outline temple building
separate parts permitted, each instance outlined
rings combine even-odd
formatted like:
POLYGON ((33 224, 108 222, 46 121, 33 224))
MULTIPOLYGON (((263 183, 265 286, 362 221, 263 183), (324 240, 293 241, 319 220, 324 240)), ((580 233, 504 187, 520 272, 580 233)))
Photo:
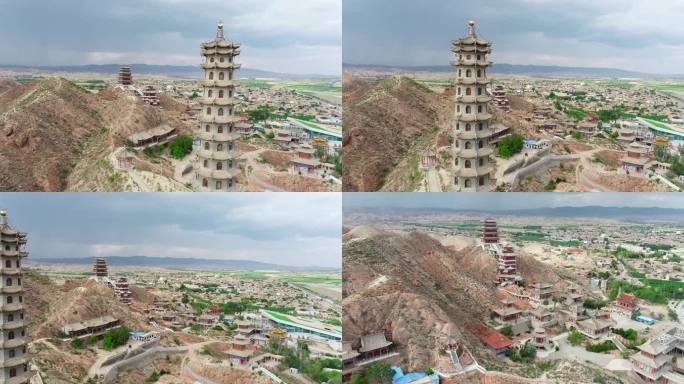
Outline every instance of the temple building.
POLYGON ((490 139, 492 135, 490 124, 492 116, 488 110, 488 102, 492 99, 487 93, 487 86, 489 81, 485 72, 492 62, 487 61, 487 56, 491 51, 491 42, 477 38, 475 31, 475 21, 469 21, 468 36, 452 41, 452 50, 456 55, 456 59, 450 63, 457 68, 456 84, 456 99, 454 128, 455 132, 454 151, 454 183, 456 191, 485 191, 490 190, 493 183, 492 175, 493 171, 491 155, 493 151, 490 145, 490 139))
POLYGON ((320 166, 321 162, 315 157, 315 149, 309 144, 302 144, 296 149, 296 154, 292 157, 291 161, 292 165, 292 171, 296 174, 315 174, 320 166))
POLYGON ((27 383, 32 375, 28 368, 27 340, 25 326, 24 316, 23 291, 21 265, 21 259, 29 255, 22 249, 27 242, 26 233, 16 231, 8 225, 7 211, 0 211, 0 270, 3 276, 0 282, 0 297, 2 301, 0 307, 0 369, 2 373, 0 383, 22 384, 27 383))
POLYGON ((517 271, 517 258, 515 253, 513 247, 509 246, 504 246, 501 252, 497 253, 498 261, 498 281, 500 284, 507 283, 514 283, 520 279, 520 277, 517 271))
POLYGON ((482 234, 483 238, 483 242, 486 244, 495 244, 499 242, 499 237, 497 223, 494 219, 489 218, 484 220, 483 225, 483 230, 482 234))
POLYGON ((108 271, 106 262, 105 258, 96 258, 93 267, 93 274, 96 278, 97 280, 101 280, 108 277, 108 271))
POLYGON ((127 278, 123 277, 119 277, 117 281, 114 289, 116 295, 122 303, 130 305, 132 302, 132 295, 127 278))
POLYGON ((118 83, 122 85, 132 85, 133 83, 131 68, 128 66, 122 66, 119 71, 118 78, 118 83))
POLYGON ((202 191, 232 191, 236 185, 236 177, 239 172, 238 162, 240 154, 235 144, 241 133, 234 131, 234 124, 241 120, 235 113, 236 100, 234 96, 235 90, 234 71, 241 66, 234 62, 234 58, 240 54, 239 48, 240 44, 224 38, 223 23, 219 22, 215 40, 201 44, 202 53, 204 60, 201 66, 204 70, 203 95, 199 100, 202 110, 200 116, 200 128, 199 137, 201 146, 197 156, 199 161, 196 165, 196 178, 200 184, 202 191))
POLYGON ((157 96, 157 92, 153 85, 147 85, 142 91, 142 99, 143 101, 151 106, 159 106, 160 102, 157 96))

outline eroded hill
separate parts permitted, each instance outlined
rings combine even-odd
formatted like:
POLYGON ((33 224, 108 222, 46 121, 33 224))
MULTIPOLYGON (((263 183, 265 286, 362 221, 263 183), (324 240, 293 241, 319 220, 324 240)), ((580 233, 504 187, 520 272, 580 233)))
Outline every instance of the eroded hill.
POLYGON ((116 185, 112 185, 111 172, 107 157, 114 148, 123 145, 127 135, 152 128, 163 123, 171 124, 185 134, 192 129, 180 120, 182 106, 170 99, 162 97, 162 108, 151 107, 122 91, 108 88, 97 94, 92 94, 67 80, 59 78, 50 78, 21 85, 13 81, 5 80, 0 83, 0 172, 0 191, 53 191, 72 190, 89 191, 104 190, 118 190, 116 185))
POLYGON ((343 118, 345 122, 343 133, 343 148, 344 168, 343 187, 345 191, 405 190, 411 189, 411 174, 418 162, 420 150, 431 147, 439 133, 448 126, 445 118, 448 105, 448 99, 405 77, 391 77, 374 84, 346 75, 343 79, 343 118))

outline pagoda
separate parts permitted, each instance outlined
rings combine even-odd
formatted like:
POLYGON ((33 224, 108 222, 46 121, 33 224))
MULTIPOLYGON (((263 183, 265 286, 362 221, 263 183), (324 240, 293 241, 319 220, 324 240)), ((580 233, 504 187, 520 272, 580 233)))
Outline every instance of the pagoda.
POLYGON ((484 220, 483 225, 482 234, 483 242, 486 244, 495 244, 499 242, 499 238, 497 222, 493 219, 489 218, 484 220))
POLYGON ((501 85, 496 85, 493 92, 494 104, 498 106, 501 110, 506 111, 510 111, 509 103, 503 86, 501 85))
POLYGON ((122 66, 119 71, 118 78, 118 80, 119 84, 124 85, 132 85, 133 83, 131 69, 129 66, 122 66))
POLYGON ((143 88, 142 93, 142 99, 143 101, 151 106, 159 106, 160 104, 159 98, 158 98, 156 89, 152 85, 148 85, 143 88))
POLYGON ((118 297, 121 302, 128 305, 132 304, 132 295, 127 278, 123 277, 119 277, 114 288, 116 296, 118 297))
POLYGON ((100 280, 108 277, 108 271, 106 262, 105 258, 104 258, 98 257, 100 258, 96 258, 93 267, 93 274, 96 278, 96 279, 100 280))
POLYGON ((0 283, 0 347, 0 370, 3 374, 0 378, 0 383, 23 384, 28 382, 32 375, 28 368, 28 363, 26 325, 24 318, 24 306, 23 302, 24 290, 22 283, 21 259, 29 255, 22 249, 27 242, 26 233, 16 231, 8 225, 7 211, 0 211, 0 269, 2 276, 0 283))
POLYGON ((498 255, 498 280, 500 284, 507 283, 514 283, 519 280, 519 276, 517 270, 517 258, 515 253, 513 247, 509 246, 504 246, 502 251, 498 255))
POLYGON ((454 190, 459 191, 486 191, 491 189, 493 168, 491 156, 493 152, 490 143, 490 139, 493 133, 490 127, 491 115, 488 110, 488 102, 492 99, 487 93, 488 81, 486 71, 491 64, 487 59, 487 55, 491 52, 491 42, 477 37, 475 31, 475 22, 470 20, 467 37, 452 41, 452 50, 457 58, 450 63, 457 68, 454 125, 455 138, 454 145, 454 190))
POLYGON ((237 149, 235 143, 240 134, 235 130, 234 126, 240 119, 235 113, 235 88, 234 71, 241 66, 234 62, 234 58, 240 54, 239 43, 226 39, 224 35, 223 23, 219 21, 215 40, 201 44, 201 52, 204 58, 201 68, 204 70, 203 95, 198 99, 201 106, 200 121, 198 163, 195 167, 196 171, 195 176, 200 185, 200 191, 229 191, 234 190, 239 169, 238 164, 240 154, 237 149))

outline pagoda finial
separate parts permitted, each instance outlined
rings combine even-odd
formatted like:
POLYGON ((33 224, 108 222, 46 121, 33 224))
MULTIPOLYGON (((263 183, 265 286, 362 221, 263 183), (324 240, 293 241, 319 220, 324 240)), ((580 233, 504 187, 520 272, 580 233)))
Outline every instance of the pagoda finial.
POLYGON ((468 31, 468 36, 472 36, 474 37, 476 36, 475 29, 475 22, 474 20, 470 20, 468 23, 469 26, 468 31))
POLYGON ((217 26, 217 32, 216 37, 222 39, 224 38, 224 31, 223 29, 224 25, 222 21, 220 20, 219 19, 217 26))
POLYGON ((0 225, 7 225, 7 211, 5 210, 0 210, 0 225))

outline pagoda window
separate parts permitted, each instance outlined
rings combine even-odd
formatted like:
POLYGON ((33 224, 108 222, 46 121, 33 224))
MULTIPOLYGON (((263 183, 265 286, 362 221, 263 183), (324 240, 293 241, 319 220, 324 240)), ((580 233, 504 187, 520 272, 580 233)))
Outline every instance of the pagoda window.
POLYGON ((219 72, 219 80, 224 80, 225 74, 224 76, 224 72, 219 72))
POLYGON ((465 131, 471 131, 471 125, 470 123, 466 123, 465 127, 465 131))
POLYGON ((208 181, 205 177, 202 182, 203 187, 208 187, 208 181))
POLYGON ((218 133, 222 133, 224 132, 224 128, 223 125, 219 125, 217 131, 218 129, 218 133))
POLYGON ((466 106, 466 110, 464 111, 468 114, 471 113, 471 106, 466 106))
POLYGON ((466 70, 466 77, 469 77, 467 78, 471 77, 472 73, 470 69, 466 70))
POLYGON ((9 245, 5 245, 5 251, 9 251, 10 249, 9 245))
POLYGON ((17 373, 16 368, 10 368, 9 373, 9 377, 11 377, 12 378, 17 376, 17 373))
POLYGON ((233 125, 229 125, 229 133, 232 133, 233 131, 233 125))
POLYGON ((485 181, 484 177, 480 177, 479 180, 479 184, 480 186, 484 186, 485 182, 485 181))
POLYGON ((483 123, 479 122, 481 123, 478 123, 478 129, 479 131, 483 130, 483 123))
POLYGON ((205 150, 209 150, 210 149, 210 145, 209 142, 205 142, 204 145, 205 150))
POLYGON ((479 166, 484 166, 484 158, 479 158, 478 163, 479 166))
POLYGON ((211 115, 212 112, 211 107, 207 107, 206 112, 207 115, 211 115))
POLYGON ((477 76, 478 78, 482 76, 482 72, 481 69, 478 69, 477 72, 477 76))
POLYGON ((484 145, 483 141, 481 140, 479 140, 478 143, 478 148, 482 149, 484 145))
POLYGON ((231 90, 229 90, 228 97, 231 98, 233 97, 233 91, 231 90))
POLYGON ((472 94, 471 88, 469 87, 467 87, 466 90, 466 95, 469 96, 472 94))
POLYGON ((471 168, 471 161, 469 160, 465 160, 465 165, 464 165, 467 169, 471 168))
POLYGON ((233 184, 233 183, 232 179, 228 181, 228 188, 232 188, 233 184))
POLYGON ((457 112, 460 113, 460 105, 457 105, 457 112))
POLYGON ((232 80, 233 78, 233 73, 231 70, 229 73, 229 80, 232 80))
POLYGON ((228 168, 233 168, 233 164, 232 160, 229 160, 228 163, 228 168))
POLYGON ((224 112, 223 108, 219 108, 218 111, 218 116, 223 116, 224 114, 224 112))
POLYGON ((10 331, 8 334, 8 339, 12 340, 13 339, 15 338, 15 334, 14 331, 10 331))
POLYGON ((219 61, 222 62, 224 62, 224 57, 222 57, 224 56, 220 57, 219 61))
POLYGON ((469 56, 468 54, 466 57, 467 60, 470 60, 471 58, 470 54, 469 56))
POLYGON ((209 91, 208 89, 207 95, 208 97, 212 97, 212 93, 213 93, 211 89, 209 91))
POLYGON ((460 95, 461 95, 461 87, 458 87, 457 90, 457 94, 460 95))
POLYGON ((6 281, 6 286, 12 286, 12 280, 11 278, 7 278, 6 281))
POLYGON ((218 144, 217 147, 217 151, 222 151, 223 149, 223 144, 218 144))
POLYGON ((482 87, 478 87, 478 95, 482 95, 482 87))
POLYGON ((481 60, 481 55, 477 55, 477 59, 478 61, 481 60))
POLYGON ((462 72, 460 68, 458 71, 458 77, 461 77, 462 76, 462 72))
POLYGON ((217 97, 222 98, 224 97, 224 92, 223 90, 219 90, 219 96, 217 97))
POLYGON ((207 124, 205 127, 205 131, 208 132, 210 132, 210 125, 207 124))
POLYGON ((216 170, 222 170, 223 168, 223 163, 221 162, 217 162, 216 165, 216 170))
POLYGON ((471 149, 472 147, 472 146, 471 142, 467 141, 465 143, 465 149, 471 149))
POLYGON ((481 113, 482 111, 482 105, 478 105, 478 113, 481 113))
POLYGON ((231 141, 229 144, 228 142, 228 151, 234 150, 233 149, 233 145, 231 141))
POLYGON ((7 318, 8 322, 10 322, 14 321, 14 315, 12 314, 8 314, 7 318))
POLYGON ((216 190, 221 190, 222 188, 222 182, 220 181, 216 181, 215 188, 216 186, 216 190))
POLYGON ((6 260, 5 267, 7 268, 11 268, 11 262, 10 260, 6 260))
POLYGON ((208 168, 208 160, 205 159, 203 163, 204 168, 208 168))
POLYGON ((459 162, 458 158, 455 158, 454 163, 455 166, 458 166, 459 162))
POLYGON ((464 187, 466 188, 470 188, 471 186, 471 181, 470 179, 466 179, 464 182, 464 187))
POLYGON ((23 296, 19 296, 19 302, 22 303, 23 303, 23 296))
POLYGON ((13 349, 9 351, 9 358, 14 358, 16 355, 15 350, 13 349))
POLYGON ((215 62, 214 61, 214 57, 211 57, 210 60, 211 63, 215 62))
POLYGON ((209 80, 213 80, 214 76, 213 72, 211 70, 208 75, 209 76, 209 80))
POLYGON ((232 63, 233 61, 233 57, 231 56, 229 56, 229 62, 232 63))

